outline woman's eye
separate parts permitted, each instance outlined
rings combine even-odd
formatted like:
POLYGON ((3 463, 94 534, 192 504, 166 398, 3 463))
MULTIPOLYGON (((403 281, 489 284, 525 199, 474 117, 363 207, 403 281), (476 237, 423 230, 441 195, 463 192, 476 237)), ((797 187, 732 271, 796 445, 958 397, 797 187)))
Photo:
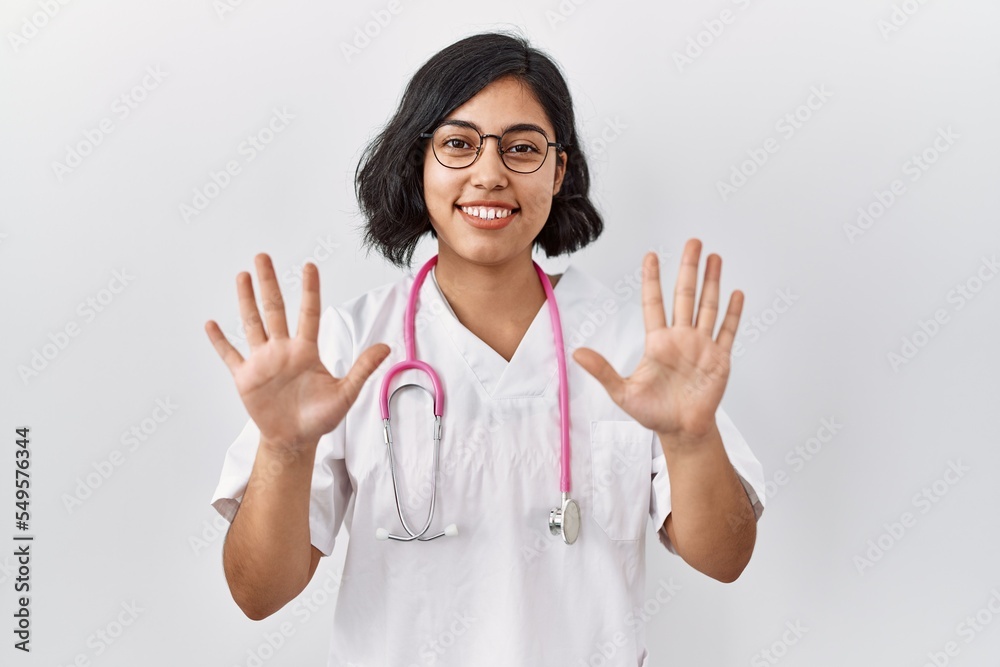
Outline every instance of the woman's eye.
POLYGON ((444 146, 448 148, 462 148, 466 146, 471 147, 471 145, 459 138, 455 138, 444 141, 444 146), (462 144, 465 146, 459 145, 455 145, 454 142, 458 142, 458 144, 462 144))
POLYGON ((524 154, 532 152, 537 152, 537 148, 536 150, 535 147, 528 144, 518 144, 520 145, 515 145, 508 148, 508 152, 512 152, 524 154), (525 150, 514 150, 516 149, 527 149, 525 150))

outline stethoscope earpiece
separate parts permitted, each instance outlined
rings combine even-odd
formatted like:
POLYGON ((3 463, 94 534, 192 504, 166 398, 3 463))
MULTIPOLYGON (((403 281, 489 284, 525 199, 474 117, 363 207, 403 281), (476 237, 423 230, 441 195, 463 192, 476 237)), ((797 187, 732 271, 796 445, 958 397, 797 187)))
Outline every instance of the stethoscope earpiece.
MULTIPOLYGON (((424 541, 443 536, 453 537, 458 535, 458 530, 456 524, 452 523, 447 526, 443 532, 432 537, 426 537, 426 538, 415 535, 410 538, 411 539, 416 538, 424 541)), ((387 541, 389 538, 406 540, 406 538, 392 536, 388 530, 384 528, 378 528, 376 531, 376 539, 382 541, 387 541)))

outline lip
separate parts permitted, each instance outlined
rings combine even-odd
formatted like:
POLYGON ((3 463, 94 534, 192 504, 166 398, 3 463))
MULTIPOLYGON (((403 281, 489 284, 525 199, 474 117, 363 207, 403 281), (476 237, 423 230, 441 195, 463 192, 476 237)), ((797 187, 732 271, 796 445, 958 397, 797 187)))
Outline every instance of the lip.
POLYGON ((512 220, 520 211, 514 211, 506 217, 501 219, 486 220, 466 213, 457 205, 455 207, 461 215, 470 225, 479 229, 490 230, 499 230, 509 225, 512 220))
POLYGON ((513 210, 519 208, 509 203, 498 200, 477 200, 473 201, 463 202, 457 204, 458 206, 473 207, 500 208, 513 210))

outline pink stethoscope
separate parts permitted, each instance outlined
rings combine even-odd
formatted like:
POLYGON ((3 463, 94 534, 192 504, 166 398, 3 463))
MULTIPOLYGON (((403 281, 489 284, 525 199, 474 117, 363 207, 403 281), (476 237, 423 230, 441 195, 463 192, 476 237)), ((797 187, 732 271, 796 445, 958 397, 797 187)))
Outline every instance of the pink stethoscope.
MULTIPOLYGON (((404 316, 404 341, 406 349, 406 359, 394 365, 383 378, 380 396, 380 410, 383 423, 384 439, 388 453, 397 512, 407 536, 394 535, 384 528, 377 528, 376 538, 380 540, 427 541, 443 536, 454 536, 459 533, 455 524, 448 525, 443 532, 430 536, 425 536, 432 521, 435 505, 444 398, 441 383, 436 373, 430 365, 416 358, 414 326, 417 295, 426 275, 437 262, 437 254, 423 265, 415 277, 404 316), (392 445, 389 406, 390 397, 388 390, 391 379, 398 373, 410 369, 422 370, 430 377, 434 390, 432 394, 434 418, 433 433, 433 481, 429 512, 423 528, 418 532, 414 532, 404 517, 399 499, 392 445)), ((561 505, 552 509, 549 514, 549 529, 552 534, 560 536, 566 544, 573 544, 578 537, 581 523, 579 504, 569 497, 570 477, 569 413, 565 356, 561 323, 554 293, 548 277, 534 260, 533 265, 540 279, 546 295, 554 337, 560 381, 559 388, 559 401, 561 432, 561 469, 560 488, 562 496, 561 505)), ((430 391, 420 385, 414 383, 401 385, 393 393, 406 386, 413 386, 430 391)))

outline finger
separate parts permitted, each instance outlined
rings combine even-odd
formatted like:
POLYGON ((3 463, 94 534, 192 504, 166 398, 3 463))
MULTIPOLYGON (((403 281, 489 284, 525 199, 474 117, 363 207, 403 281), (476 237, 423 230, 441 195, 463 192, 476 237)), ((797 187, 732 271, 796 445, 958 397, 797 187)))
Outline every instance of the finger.
POLYGON ((217 352, 229 369, 231 373, 235 374, 237 370, 243 363, 244 359, 240 353, 228 341, 217 324, 212 319, 205 323, 205 330, 217 352))
POLYGON ((265 253, 259 253, 255 258, 260 286, 262 303, 267 324, 268 336, 274 338, 288 338, 288 333, 284 303, 270 257, 265 253))
POLYGON ((303 269, 302 279, 303 285, 303 293, 299 319, 297 327, 297 337, 303 340, 313 342, 317 341, 319 325, 321 314, 321 306, 318 271, 317 267, 311 263, 306 263, 303 269))
POLYGON ((673 326, 691 327, 692 323, 697 282, 697 272, 701 248, 701 242, 697 239, 689 239, 682 254, 678 278, 674 293, 673 326))
POLYGON ((700 298, 698 311, 696 319, 696 328, 712 336, 717 318, 719 302, 719 291, 722 261, 720 255, 712 254, 707 257, 704 281, 700 298))
POLYGON ((577 348, 572 355, 573 359, 582 367, 599 381, 612 399, 617 405, 621 406, 625 396, 625 381, 613 368, 602 355, 588 348, 577 348))
POLYGON ((744 300, 744 296, 741 291, 736 290, 732 293, 726 315, 721 326, 717 341, 724 351, 728 354, 732 347, 736 334, 744 300))
POLYGON ((251 276, 248 272, 241 272, 237 277, 237 287, 240 313, 244 328, 251 351, 258 346, 266 342, 267 338, 257 306, 254 293, 251 276))
POLYGON ((647 333, 657 329, 667 328, 661 288, 658 258, 654 252, 648 252, 644 257, 643 267, 642 302, 645 325, 645 329, 647 333))
POLYGON ((343 379, 344 384, 348 392, 347 396, 349 403, 353 404, 359 394, 364 383, 390 353, 392 348, 383 343, 377 343, 363 351, 343 379))

